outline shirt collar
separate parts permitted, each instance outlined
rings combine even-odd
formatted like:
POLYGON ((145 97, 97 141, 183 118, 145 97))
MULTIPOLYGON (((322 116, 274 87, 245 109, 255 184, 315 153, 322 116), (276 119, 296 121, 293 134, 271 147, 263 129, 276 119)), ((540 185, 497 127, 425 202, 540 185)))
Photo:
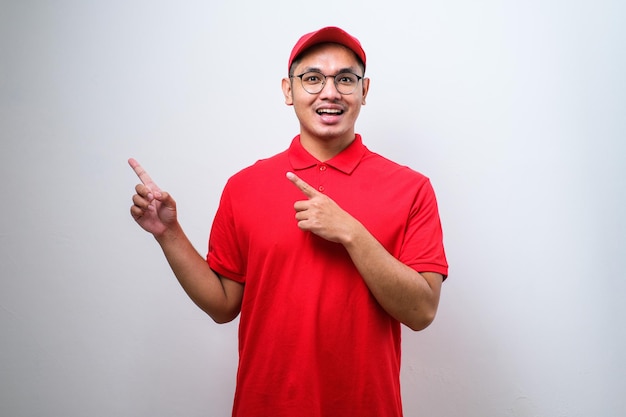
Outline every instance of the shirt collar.
MULTIPOLYGON (((324 163, 337 169, 347 174, 351 174, 361 161, 366 151, 366 147, 363 145, 361 135, 356 133, 355 139, 349 146, 334 157, 324 163)), ((294 170, 299 170, 309 168, 322 163, 306 151, 300 142, 300 134, 293 139, 288 151, 289 159, 294 170)))

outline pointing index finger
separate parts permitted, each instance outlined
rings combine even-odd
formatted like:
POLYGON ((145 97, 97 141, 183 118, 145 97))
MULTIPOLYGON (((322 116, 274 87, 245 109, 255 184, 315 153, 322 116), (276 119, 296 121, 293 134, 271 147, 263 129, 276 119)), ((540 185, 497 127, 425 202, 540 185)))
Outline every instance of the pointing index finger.
POLYGON ((297 175, 292 172, 287 172, 286 176, 289 180, 309 198, 315 197, 318 193, 316 190, 303 180, 298 177, 297 175))
POLYGON ((134 159, 130 158, 128 161, 129 165, 131 166, 138 177, 143 184, 147 186, 154 191, 160 191, 159 187, 156 184, 152 179, 144 168, 134 159))

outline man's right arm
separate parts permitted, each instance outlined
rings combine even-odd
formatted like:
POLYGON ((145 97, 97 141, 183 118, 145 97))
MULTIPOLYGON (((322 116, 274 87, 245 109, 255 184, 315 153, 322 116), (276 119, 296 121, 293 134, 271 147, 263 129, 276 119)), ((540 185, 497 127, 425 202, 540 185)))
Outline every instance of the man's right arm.
POLYGON ((231 321, 239 314, 243 295, 243 285, 235 281, 220 276, 211 269, 206 261, 195 249, 179 225, 172 228, 168 228, 166 232, 156 238, 161 247, 170 266, 182 287, 195 304, 209 315, 216 323, 225 323, 231 321))
POLYGON ((231 321, 239 314, 243 295, 243 285, 235 281, 220 276, 211 269, 206 261, 195 249, 183 231, 177 220, 176 203, 170 194, 161 190, 136 160, 130 158, 129 163, 141 181, 136 187, 131 208, 131 215, 142 228, 152 234, 160 245, 170 266, 182 287, 195 304, 208 314, 215 322, 222 323, 231 321))

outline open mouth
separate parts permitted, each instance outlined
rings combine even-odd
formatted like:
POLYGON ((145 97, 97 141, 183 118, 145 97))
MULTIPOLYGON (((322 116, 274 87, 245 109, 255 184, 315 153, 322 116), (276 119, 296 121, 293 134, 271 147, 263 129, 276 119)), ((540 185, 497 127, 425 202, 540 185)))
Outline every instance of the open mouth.
POLYGON ((343 110, 337 109, 318 109, 317 112, 317 114, 322 115, 339 115, 343 114, 343 110))

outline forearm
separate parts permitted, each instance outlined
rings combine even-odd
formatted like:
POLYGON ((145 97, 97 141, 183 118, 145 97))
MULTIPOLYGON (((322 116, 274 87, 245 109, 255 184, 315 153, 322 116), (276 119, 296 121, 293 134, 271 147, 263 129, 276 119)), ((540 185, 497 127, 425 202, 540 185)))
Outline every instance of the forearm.
POLYGON ((428 326, 433 320, 437 310, 442 279, 442 275, 430 272, 418 273, 391 255, 359 221, 342 209, 329 197, 320 193, 291 172, 286 175, 303 193, 309 199, 297 201, 294 205, 299 228, 313 233, 329 241, 340 243, 346 248, 352 260, 371 292, 383 309, 393 317, 415 330, 420 330, 428 326))
POLYGON ((195 304, 209 315, 215 322, 222 323, 230 321, 236 317, 239 312, 240 303, 235 294, 229 294, 222 279, 209 267, 206 261, 197 251, 184 233, 180 225, 176 224, 161 235, 155 237, 160 245, 171 268, 182 287, 195 304))
POLYGON ((368 287, 378 302, 390 315, 414 330, 421 330, 428 326, 434 319, 438 306, 442 279, 441 275, 432 273, 419 273, 401 262, 390 254, 363 226, 359 224, 344 245, 368 287))

